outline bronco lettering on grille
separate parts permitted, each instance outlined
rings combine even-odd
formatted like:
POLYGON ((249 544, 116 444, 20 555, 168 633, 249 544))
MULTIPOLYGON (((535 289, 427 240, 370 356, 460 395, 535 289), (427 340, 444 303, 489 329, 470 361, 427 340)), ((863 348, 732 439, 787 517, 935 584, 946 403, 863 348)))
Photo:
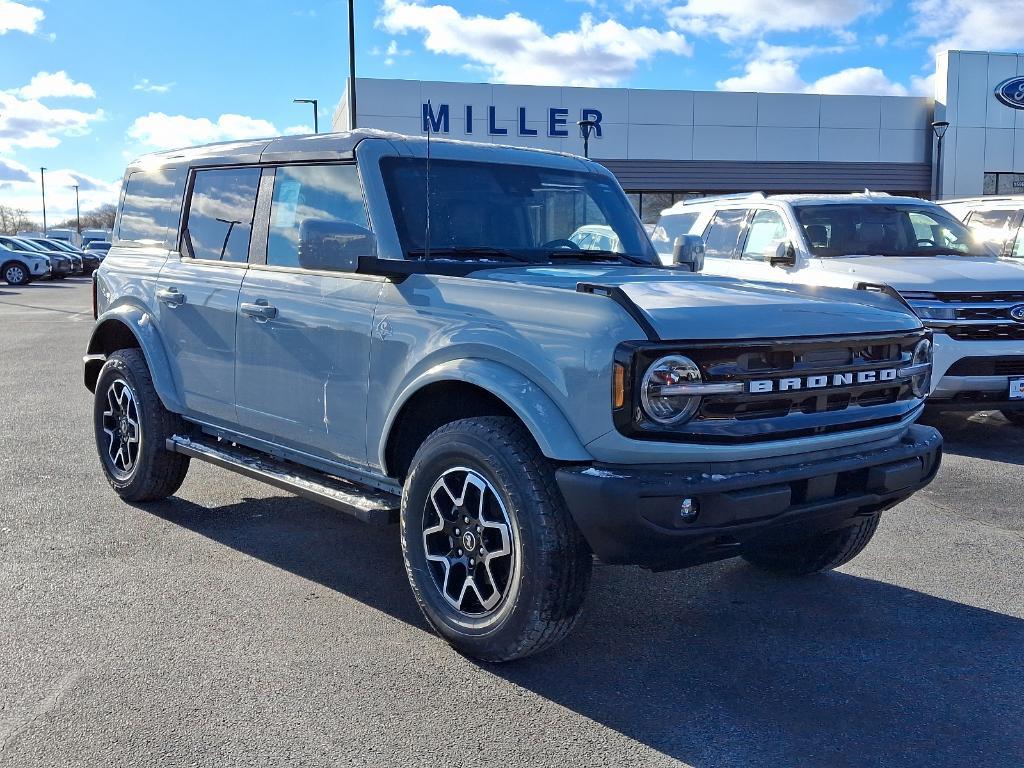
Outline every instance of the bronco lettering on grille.
POLYGON ((778 379, 755 380, 748 382, 748 392, 755 393, 783 392, 807 389, 820 389, 834 387, 856 386, 881 382, 896 381, 898 377, 898 370, 894 368, 876 370, 867 370, 855 372, 838 373, 800 377, 790 377, 778 379))

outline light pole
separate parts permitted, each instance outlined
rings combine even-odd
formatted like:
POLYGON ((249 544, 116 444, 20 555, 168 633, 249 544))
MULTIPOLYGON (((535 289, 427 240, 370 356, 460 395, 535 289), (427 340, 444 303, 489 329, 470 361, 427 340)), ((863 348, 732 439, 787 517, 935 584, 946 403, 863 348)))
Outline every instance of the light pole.
POLYGON ((81 239, 81 219, 80 215, 79 194, 79 184, 73 185, 75 191, 76 199, 76 223, 77 233, 81 239))
POLYGON ((576 124, 580 127, 582 136, 584 141, 584 154, 586 158, 589 158, 589 140, 595 128, 598 124, 596 120, 579 120, 576 124))
POLYGON ((48 168, 42 167, 40 168, 41 178, 42 202, 43 226, 43 236, 46 237, 47 233, 46 201, 45 192, 45 172, 48 168))
POLYGON ((942 156, 943 138, 949 126, 949 121, 936 121, 931 123, 932 130, 937 140, 936 159, 935 192, 932 199, 939 200, 942 195, 942 156))
POLYGON ((293 99, 293 103, 300 104, 312 104, 314 120, 314 133, 318 134, 318 99, 293 99))
POLYGON ((356 95, 356 66, 354 0, 348 0, 348 25, 349 47, 349 127, 352 131, 357 128, 356 95))

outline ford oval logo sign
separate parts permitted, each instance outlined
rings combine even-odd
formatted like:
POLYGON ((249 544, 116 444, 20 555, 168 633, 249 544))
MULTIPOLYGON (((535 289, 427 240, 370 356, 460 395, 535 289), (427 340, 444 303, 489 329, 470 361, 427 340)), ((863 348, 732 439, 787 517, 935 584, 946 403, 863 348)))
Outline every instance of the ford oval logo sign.
POLYGON ((1024 304, 1012 307, 1009 311, 1010 317, 1016 321, 1020 322, 1024 322, 1024 304))
POLYGON ((994 93, 998 101, 1009 107, 1017 109, 1024 109, 1024 76, 1017 76, 1003 81, 996 86, 994 93))

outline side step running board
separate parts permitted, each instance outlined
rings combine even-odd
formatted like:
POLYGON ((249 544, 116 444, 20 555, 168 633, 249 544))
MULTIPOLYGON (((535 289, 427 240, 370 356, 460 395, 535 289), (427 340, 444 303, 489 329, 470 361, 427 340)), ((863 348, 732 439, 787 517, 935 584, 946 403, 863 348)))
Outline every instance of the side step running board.
POLYGON ((385 525, 397 522, 400 503, 399 497, 385 492, 366 488, 224 441, 199 441, 180 435, 176 435, 166 440, 166 450, 205 461, 279 488, 353 516, 364 522, 377 525, 385 525))

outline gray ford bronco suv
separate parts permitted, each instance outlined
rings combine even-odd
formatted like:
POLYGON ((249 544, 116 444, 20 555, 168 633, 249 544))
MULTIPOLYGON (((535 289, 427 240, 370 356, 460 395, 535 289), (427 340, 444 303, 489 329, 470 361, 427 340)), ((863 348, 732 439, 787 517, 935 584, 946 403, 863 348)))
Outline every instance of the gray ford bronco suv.
MULTIPOLYGON (((409 582, 426 619, 452 646, 482 660, 507 661, 545 649, 568 634, 580 611, 594 560, 666 570, 737 556, 775 573, 805 574, 838 566, 858 554, 874 534, 880 514, 929 482, 940 464, 941 436, 915 423, 930 385, 930 334, 904 305, 887 295, 838 289, 772 286, 693 274, 684 267, 662 265, 619 184, 601 165, 565 154, 359 131, 216 145, 144 157, 127 168, 111 251, 94 276, 96 325, 85 358, 85 384, 95 395, 94 428, 101 465, 110 485, 126 502, 148 502, 176 493, 193 458, 207 461, 376 523, 398 522, 409 582), (580 228, 611 228, 616 250, 589 249, 580 228)), ((683 238, 677 260, 694 262, 698 246, 683 238)))

